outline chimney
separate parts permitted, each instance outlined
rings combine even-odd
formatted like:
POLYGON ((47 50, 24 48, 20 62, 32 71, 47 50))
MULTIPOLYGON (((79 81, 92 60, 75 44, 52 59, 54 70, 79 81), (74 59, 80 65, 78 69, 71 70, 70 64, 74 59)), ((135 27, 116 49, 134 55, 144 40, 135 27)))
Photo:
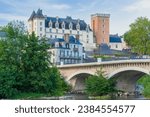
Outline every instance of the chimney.
POLYGON ((77 34, 76 37, 77 40, 79 40, 79 34, 77 34))
POLYGON ((64 39, 66 43, 69 43, 69 33, 65 33, 67 34, 64 34, 64 39))

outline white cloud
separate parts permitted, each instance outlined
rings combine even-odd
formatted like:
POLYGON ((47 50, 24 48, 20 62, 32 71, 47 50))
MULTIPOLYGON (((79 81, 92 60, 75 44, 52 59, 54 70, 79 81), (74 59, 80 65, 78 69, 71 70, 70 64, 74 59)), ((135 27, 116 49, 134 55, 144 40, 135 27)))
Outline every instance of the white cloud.
POLYGON ((2 20, 5 20, 9 22, 10 21, 14 20, 27 21, 28 17, 23 16, 19 15, 10 14, 6 13, 8 14, 4 13, 0 13, 0 16, 2 20))
MULTIPOLYGON (((130 12, 145 12, 147 10, 150 10, 150 0, 137 0, 132 4, 124 7, 124 10, 130 12)), ((148 11, 148 12, 149 12, 150 11, 148 11)))
POLYGON ((71 8, 69 5, 65 4, 52 4, 50 7, 54 8, 52 9, 63 10, 71 8))

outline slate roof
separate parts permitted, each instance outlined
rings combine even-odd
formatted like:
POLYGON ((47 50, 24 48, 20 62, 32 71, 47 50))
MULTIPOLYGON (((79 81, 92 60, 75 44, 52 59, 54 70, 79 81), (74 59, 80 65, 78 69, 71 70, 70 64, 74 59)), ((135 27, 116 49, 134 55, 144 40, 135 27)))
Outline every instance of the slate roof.
MULTIPOLYGON (((75 44, 82 45, 82 43, 80 43, 80 41, 72 36, 69 36, 69 43, 71 44, 75 44)), ((57 42, 65 42, 64 38, 56 38, 52 39, 49 39, 48 43, 51 44, 53 44, 57 42)))
POLYGON ((49 23, 52 22, 52 28, 56 28, 55 23, 56 25, 56 23, 58 20, 59 28, 62 29, 62 24, 64 21, 65 25, 65 29, 69 29, 69 24, 72 23, 72 28, 73 30, 77 30, 77 26, 79 23, 80 27, 80 30, 86 30, 88 28, 91 32, 90 26, 83 20, 77 19, 73 19, 69 16, 68 16, 65 18, 51 17, 44 16, 42 13, 42 10, 40 9, 39 8, 37 12, 33 11, 29 19, 27 20, 29 21, 34 19, 35 18, 45 18, 45 27, 49 27, 49 23))
MULTIPOLYGON (((88 26, 84 20, 74 19, 70 18, 72 17, 67 16, 66 18, 58 18, 59 27, 61 30, 63 21, 65 24, 65 29, 69 29, 69 24, 72 23, 72 28, 73 30, 77 30, 77 26, 79 22, 80 28, 80 30, 86 30, 87 26, 89 29, 90 30, 91 30, 89 26, 88 26)), ((48 27, 49 27, 50 20, 52 23, 52 28, 56 28, 55 25, 57 21, 57 18, 55 17, 47 17, 45 21, 45 26, 48 27)))
POLYGON ((29 21, 34 19, 35 18, 45 18, 43 14, 42 15, 42 10, 40 9, 39 8, 37 12, 33 11, 29 19, 27 20, 29 21))
POLYGON ((99 45, 99 48, 98 53, 101 55, 113 55, 113 54, 110 48, 107 44, 103 43, 99 45))
POLYGON ((110 39, 109 37, 110 41, 110 43, 122 43, 121 37, 120 37, 117 35, 110 35, 110 39))

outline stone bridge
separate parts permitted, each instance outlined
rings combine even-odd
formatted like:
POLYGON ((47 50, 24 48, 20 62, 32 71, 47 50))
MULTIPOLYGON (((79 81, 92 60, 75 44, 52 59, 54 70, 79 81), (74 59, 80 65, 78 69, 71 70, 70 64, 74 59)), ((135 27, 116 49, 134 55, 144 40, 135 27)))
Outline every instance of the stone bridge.
POLYGON ((90 63, 76 64, 64 65, 56 66, 59 68, 60 72, 67 82, 68 82, 72 85, 74 90, 81 90, 85 89, 85 79, 89 77, 88 76, 96 74, 97 71, 101 69, 104 71, 104 75, 109 79, 110 78, 116 78, 117 80, 117 87, 118 89, 131 92, 135 91, 135 89, 136 81, 144 75, 146 74, 150 75, 150 59, 142 59, 138 60, 134 59, 136 60, 128 60, 112 61, 102 62, 90 63))

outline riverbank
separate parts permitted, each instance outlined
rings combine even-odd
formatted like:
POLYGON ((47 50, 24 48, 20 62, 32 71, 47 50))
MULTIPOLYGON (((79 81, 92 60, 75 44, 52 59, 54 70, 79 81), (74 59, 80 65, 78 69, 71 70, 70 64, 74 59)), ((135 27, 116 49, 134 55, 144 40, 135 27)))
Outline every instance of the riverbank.
MULTIPOLYGON (((16 99, 25 100, 32 100, 37 99, 44 96, 48 96, 48 95, 39 93, 19 93, 19 94, 12 97, 12 99, 16 99)), ((49 96, 50 96, 51 95, 49 95, 49 96)))
POLYGON ((109 95, 99 96, 89 96, 85 94, 66 94, 62 96, 52 96, 49 94, 32 93, 31 93, 21 93, 21 94, 14 97, 11 99, 28 100, 146 100, 148 99, 149 101, 150 97, 146 97, 145 99, 145 97, 141 95, 137 96, 134 95, 130 96, 117 96, 113 97, 109 95))
POLYGON ((109 95, 106 95, 102 96, 89 96, 89 99, 92 100, 110 100, 111 98, 111 96, 109 95))

